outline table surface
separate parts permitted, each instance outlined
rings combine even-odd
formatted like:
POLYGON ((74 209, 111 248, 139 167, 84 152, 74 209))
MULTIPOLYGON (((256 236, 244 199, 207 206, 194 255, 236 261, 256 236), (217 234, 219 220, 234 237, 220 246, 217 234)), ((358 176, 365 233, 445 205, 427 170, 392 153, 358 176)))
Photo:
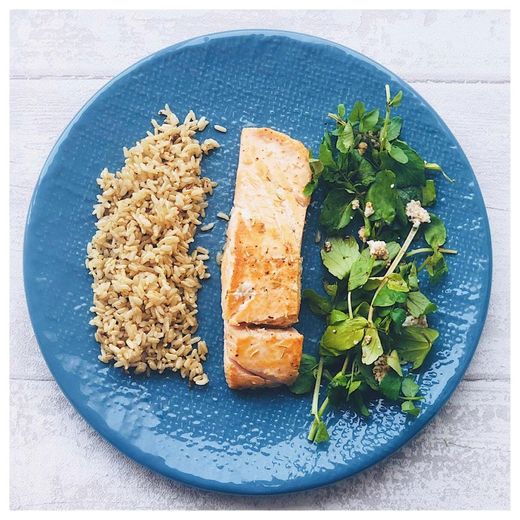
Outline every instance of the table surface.
POLYGON ((12 11, 11 20, 10 261, 10 287, 11 509, 505 509, 509 507, 509 371, 509 138, 509 14, 505 11, 213 11, 12 11), (221 495, 186 487, 157 475, 126 458, 104 440, 75 412, 55 383, 42 358, 27 314, 22 275, 22 240, 28 204, 40 170, 56 139, 75 113, 111 77, 151 52, 197 35, 239 28, 270 28, 306 32, 344 44, 376 60, 407 81, 432 104, 456 136, 474 168, 485 199, 493 237, 494 259, 493 284, 488 317, 477 352, 464 378, 447 405, 421 434, 390 458, 358 476, 321 489, 286 496, 253 498, 221 495))

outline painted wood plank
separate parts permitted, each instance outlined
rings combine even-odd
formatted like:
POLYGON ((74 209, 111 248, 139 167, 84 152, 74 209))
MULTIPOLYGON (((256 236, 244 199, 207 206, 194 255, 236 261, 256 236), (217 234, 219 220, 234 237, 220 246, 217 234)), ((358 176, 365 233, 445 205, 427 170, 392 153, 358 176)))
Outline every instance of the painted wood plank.
POLYGON ((443 410, 421 434, 393 456, 358 476, 330 487, 291 495, 272 497, 236 497, 209 493, 186 487, 158 476, 129 460, 106 442, 85 423, 66 400, 54 382, 11 381, 11 508, 16 509, 391 509, 503 509, 509 508, 509 453, 508 449, 509 421, 508 383, 495 382, 484 385, 464 381, 443 410))
POLYGON ((199 35, 227 30, 253 28, 280 29, 309 33, 341 43, 374 59, 408 80, 428 80, 505 81, 509 80, 509 15, 507 11, 292 11, 14 11, 11 16, 11 74, 18 77, 57 76, 111 76, 152 52, 173 44, 199 35))
POLYGON ((507 508, 509 501, 509 408, 508 403, 509 255, 506 245, 509 241, 509 146, 504 136, 509 129, 509 16, 507 12, 371 11, 344 12, 284 11, 156 12, 151 11, 41 12, 12 12, 11 51, 11 76, 19 79, 11 81, 11 378, 11 508, 49 509, 158 508, 165 509, 298 508, 507 508), (321 490, 284 497, 261 499, 220 496, 195 490, 164 480, 123 457, 103 440, 76 414, 52 380, 37 348, 24 301, 21 270, 21 238, 30 195, 44 161, 58 135, 81 105, 110 77, 142 57, 158 49, 195 35, 236 28, 281 28, 312 33, 344 44, 372 57, 409 81, 438 111, 451 128, 472 162, 488 207, 494 242, 494 282, 489 315, 477 353, 462 383, 449 403, 424 433, 388 461, 351 480, 321 490))

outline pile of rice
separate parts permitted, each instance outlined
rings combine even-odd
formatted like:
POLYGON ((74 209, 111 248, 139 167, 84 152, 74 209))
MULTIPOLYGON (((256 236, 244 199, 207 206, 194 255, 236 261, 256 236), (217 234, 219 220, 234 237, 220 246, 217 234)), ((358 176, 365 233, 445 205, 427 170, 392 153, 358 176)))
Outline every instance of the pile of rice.
POLYGON ((201 158, 219 145, 214 139, 206 139, 202 144, 193 136, 209 124, 205 118, 197 119, 191 110, 182 124, 167 106, 159 113, 165 117, 163 125, 152 119, 154 130, 129 150, 124 148, 125 166, 114 174, 104 170, 97 181, 102 190, 94 209, 97 230, 87 248, 86 266, 93 277, 94 306, 90 310, 96 314, 90 323, 98 328, 95 335, 101 349, 100 360, 137 373, 167 370, 180 371, 181 376, 199 385, 209 382, 202 365, 208 353, 207 344, 194 334, 197 328, 197 294, 202 279, 209 278, 204 261, 208 259, 208 251, 200 246, 189 252, 196 229, 205 213, 207 195, 211 194, 216 183, 201 176, 201 158))

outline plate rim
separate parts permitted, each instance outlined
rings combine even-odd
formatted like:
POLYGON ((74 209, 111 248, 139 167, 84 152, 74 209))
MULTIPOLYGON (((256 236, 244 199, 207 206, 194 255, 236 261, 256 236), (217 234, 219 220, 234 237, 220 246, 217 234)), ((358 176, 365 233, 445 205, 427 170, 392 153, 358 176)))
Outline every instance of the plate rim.
POLYGON ((23 275, 24 291, 30 319, 39 349, 56 383, 69 402, 88 425, 125 456, 160 475, 189 486, 215 492, 234 495, 252 496, 288 494, 323 487, 354 476, 381 462, 398 451, 424 429, 446 404, 464 376, 477 348, 487 319, 493 274, 493 253, 489 220, 485 203, 476 175, 462 147, 445 122, 431 105, 407 82, 381 64, 355 50, 333 41, 309 34, 291 31, 271 29, 238 29, 211 33, 190 38, 158 50, 140 59, 109 80, 88 99, 66 126, 57 139, 45 161, 33 190, 26 216, 23 246, 23 275), (89 413, 89 408, 82 409, 82 402, 66 390, 55 374, 54 363, 41 346, 41 335, 35 326, 33 315, 37 306, 30 296, 28 264, 32 210, 42 183, 68 134, 87 109, 114 84, 147 62, 183 48, 199 45, 212 41, 237 36, 285 37, 301 43, 320 44, 335 48, 372 66, 389 76, 394 81, 404 85, 424 104, 442 130, 455 144, 463 162, 474 177, 477 203, 481 205, 485 217, 482 231, 486 249, 490 253, 483 298, 484 308, 483 319, 475 325, 474 346, 461 357, 457 370, 440 392, 436 405, 414 420, 414 427, 395 440, 381 447, 379 451, 368 458, 367 462, 349 471, 335 468, 322 474, 309 475, 302 479, 285 481, 276 488, 262 486, 255 482, 241 483, 231 483, 199 477, 165 465, 161 467, 153 461, 148 460, 148 454, 129 444, 125 437, 100 423, 98 418, 89 413))

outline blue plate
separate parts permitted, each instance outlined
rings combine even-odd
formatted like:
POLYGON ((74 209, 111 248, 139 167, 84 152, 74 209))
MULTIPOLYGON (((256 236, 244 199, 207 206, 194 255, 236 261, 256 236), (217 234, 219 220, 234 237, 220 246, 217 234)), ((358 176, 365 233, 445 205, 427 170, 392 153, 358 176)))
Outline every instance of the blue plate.
MULTIPOLYGON (((101 89, 74 118, 56 144, 45 165, 33 195, 25 233, 24 258, 25 289, 32 322, 40 348, 55 379, 74 407, 102 436, 131 458, 166 476, 204 489, 243 494, 276 494, 322 486, 357 473, 393 453, 428 423, 450 396, 463 375, 476 348, 486 316, 491 280, 491 252, 489 226, 481 194, 469 163, 451 132, 427 103, 403 81, 379 65, 340 45, 306 35, 261 30, 230 32, 201 37, 164 49, 132 66, 101 89), (316 151, 323 132, 327 112, 333 111, 338 103, 362 99, 370 106, 384 107, 384 83, 389 82, 393 92, 403 89, 404 101, 398 112, 405 118, 404 138, 425 158, 439 162, 456 181, 453 185, 438 179, 440 195, 435 210, 447 223, 450 247, 460 250, 459 256, 449 258, 450 272, 439 286, 427 289, 440 308, 431 321, 442 332, 419 377, 425 398, 419 418, 408 418, 395 406, 383 401, 372 403, 372 417, 367 421, 348 411, 330 415, 331 442, 318 447, 307 442, 310 398, 293 396, 285 389, 251 392, 232 392, 225 385, 222 367, 222 326, 219 297, 219 270, 213 257, 224 245, 226 223, 215 218, 217 212, 231 209, 240 132, 244 126, 267 126, 286 132, 316 151), (206 388, 191 388, 175 374, 136 378, 97 361, 98 350, 90 320, 91 280, 84 266, 86 245, 95 231, 92 210, 98 190, 95 180, 105 166, 114 171, 123 165, 122 148, 145 136, 150 120, 167 102, 179 116, 191 109, 228 128, 227 135, 206 129, 206 136, 218 138, 223 147, 203 161, 204 173, 220 183, 211 201, 206 222, 218 222, 211 233, 200 233, 197 242, 214 252, 209 264, 212 277, 199 293, 200 334, 209 344, 210 356, 206 365, 211 381, 206 388)), ((303 287, 320 288, 322 271, 318 248, 314 241, 319 204, 311 204, 305 230, 303 287)), ((303 306, 298 327, 305 335, 305 350, 313 353, 324 325, 303 306)))

